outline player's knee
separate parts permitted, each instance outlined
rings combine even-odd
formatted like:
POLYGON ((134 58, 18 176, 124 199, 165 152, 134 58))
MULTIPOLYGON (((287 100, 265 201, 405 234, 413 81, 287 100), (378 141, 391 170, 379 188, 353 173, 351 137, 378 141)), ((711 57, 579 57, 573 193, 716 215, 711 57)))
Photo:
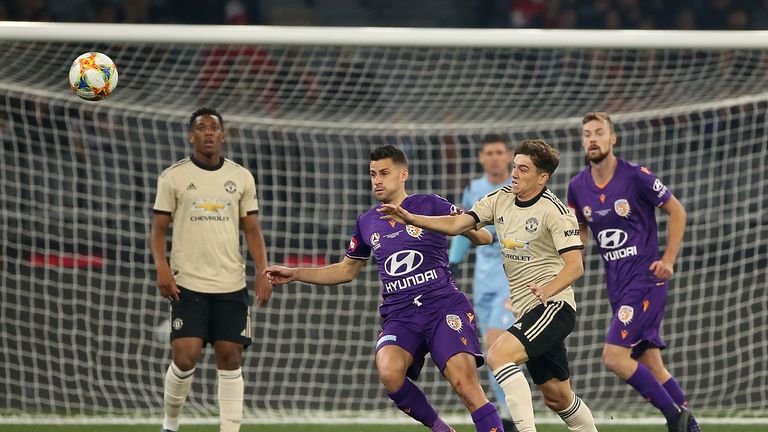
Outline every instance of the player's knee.
POLYGON ((615 371, 621 370, 624 362, 622 357, 613 352, 608 350, 604 350, 602 356, 602 361, 605 366, 610 370, 615 371))
POLYGON ((196 366, 197 358, 191 355, 177 355, 173 357, 173 362, 180 371, 185 372, 191 370, 196 366))
POLYGON ((393 393, 401 388, 405 380, 405 373, 399 369, 393 368, 381 367, 381 365, 378 369, 379 374, 379 378, 381 382, 384 386, 388 392, 393 393))
POLYGON ((547 407, 554 411, 560 411, 564 410, 569 407, 570 401, 570 394, 550 393, 551 394, 544 393, 544 402, 547 407))
POLYGON ((218 369, 223 370, 234 370, 240 367, 240 354, 237 352, 218 352, 216 358, 216 364, 218 369))
POLYGON ((487 360, 488 366, 493 370, 494 370, 501 366, 505 363, 502 358, 503 357, 500 352, 500 348, 492 346, 488 349, 487 360))
POLYGON ((512 362, 519 365, 527 361, 527 357, 524 351, 520 352, 511 349, 503 344, 495 343, 488 351, 487 360, 488 366, 493 370, 497 369, 505 364, 512 362))
POLYGON ((463 374, 454 378, 451 383, 456 393, 463 399, 471 399, 477 391, 477 387, 476 382, 471 376, 466 376, 466 374, 463 374))
POLYGON ((553 399, 547 398, 545 397, 544 401, 547 407, 556 412, 558 412, 564 410, 569 406, 561 400, 559 399, 553 399))

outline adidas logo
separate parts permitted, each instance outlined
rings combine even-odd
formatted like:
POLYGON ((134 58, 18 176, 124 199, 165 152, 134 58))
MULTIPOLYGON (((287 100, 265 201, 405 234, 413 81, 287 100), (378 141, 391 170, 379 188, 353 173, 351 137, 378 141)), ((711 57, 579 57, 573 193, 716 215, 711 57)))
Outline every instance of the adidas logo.
POLYGON ((195 183, 190 183, 186 189, 188 191, 195 190, 197 189, 195 185, 193 184, 195 183))
POLYGON ((504 219, 503 216, 499 216, 497 219, 497 223, 502 224, 504 223, 504 219))

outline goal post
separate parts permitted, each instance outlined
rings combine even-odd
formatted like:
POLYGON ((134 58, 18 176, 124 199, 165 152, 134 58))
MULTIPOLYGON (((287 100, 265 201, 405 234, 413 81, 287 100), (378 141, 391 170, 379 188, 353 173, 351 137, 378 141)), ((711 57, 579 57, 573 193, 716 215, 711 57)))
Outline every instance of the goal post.
MULTIPOLYGON (((225 155, 255 173, 270 264, 321 265, 340 260, 358 214, 373 205, 367 167, 369 150, 380 144, 397 144, 409 155, 409 192, 437 193, 457 203, 464 185, 481 174, 474 155, 485 133, 508 135, 511 141, 542 137, 560 150, 562 161, 549 185, 563 200, 568 180, 585 165, 579 137, 580 118, 586 111, 610 111, 619 133, 618 156, 649 165, 681 201, 688 212, 688 227, 670 290, 663 330, 668 366, 688 393, 693 411, 702 417, 768 417, 768 336, 766 268, 768 264, 768 150, 765 112, 768 107, 768 32, 512 30, 261 27, 16 23, 0 22, 0 213, 0 417, 104 415, 137 419, 162 417, 162 379, 170 357, 166 303, 157 293, 148 239, 157 176, 165 167, 189 154, 186 123, 193 109, 206 104, 222 111, 227 133, 225 155), (113 95, 99 103, 79 100, 67 86, 67 69, 74 58, 88 50, 106 52, 117 64, 121 80, 113 95)), ((400 417, 379 384, 374 364, 380 286, 374 265, 369 263, 356 281, 335 288, 296 284, 277 288, 268 307, 253 308, 254 345, 243 354, 247 421, 338 421, 400 417)), ((601 364, 600 353, 610 314, 598 255, 588 252, 584 277, 575 284, 578 309, 577 327, 567 341, 575 389, 601 418, 657 417, 647 404, 601 364)), ((216 413, 215 368, 210 350, 205 350, 184 414, 206 418, 216 413)), ((430 362, 418 382, 439 411, 464 415, 460 401, 430 362)), ((471 264, 462 264, 460 289, 471 292, 471 264)), ((660 223, 661 245, 667 240, 663 216, 660 223)), ((537 414, 547 410, 535 395, 537 414)), ((249 263, 249 284, 255 271, 249 263)), ((485 368, 480 375, 487 389, 485 368)))

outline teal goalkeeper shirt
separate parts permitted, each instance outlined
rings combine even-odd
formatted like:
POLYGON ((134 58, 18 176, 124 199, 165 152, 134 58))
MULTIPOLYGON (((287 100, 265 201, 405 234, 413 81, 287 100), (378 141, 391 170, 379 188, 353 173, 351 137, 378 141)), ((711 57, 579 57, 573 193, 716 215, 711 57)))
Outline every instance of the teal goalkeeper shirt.
MULTIPOLYGON (((508 291, 508 282, 504 270, 500 247, 493 224, 485 227, 492 233, 494 239, 492 244, 477 246, 473 283, 473 290, 474 294, 499 290, 508 291)), ((487 175, 472 181, 463 191, 461 205, 467 211, 480 199, 503 186, 511 183, 511 178, 504 183, 495 185, 489 182, 487 175)), ((468 253, 471 243, 466 237, 459 235, 452 238, 449 254, 449 264, 453 265, 461 263, 468 253)))

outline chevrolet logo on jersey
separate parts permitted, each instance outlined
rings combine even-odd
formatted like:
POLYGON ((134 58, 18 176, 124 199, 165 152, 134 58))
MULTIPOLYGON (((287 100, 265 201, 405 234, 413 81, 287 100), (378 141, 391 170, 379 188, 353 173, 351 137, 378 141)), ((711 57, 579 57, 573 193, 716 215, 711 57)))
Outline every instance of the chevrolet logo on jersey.
POLYGON ((525 242, 509 238, 500 240, 505 249, 521 249, 526 250, 529 248, 530 242, 525 242))
POLYGON ((219 213, 219 210, 226 210, 230 207, 230 203, 217 200, 203 200, 193 202, 192 209, 198 211, 203 211, 207 213, 219 213))

